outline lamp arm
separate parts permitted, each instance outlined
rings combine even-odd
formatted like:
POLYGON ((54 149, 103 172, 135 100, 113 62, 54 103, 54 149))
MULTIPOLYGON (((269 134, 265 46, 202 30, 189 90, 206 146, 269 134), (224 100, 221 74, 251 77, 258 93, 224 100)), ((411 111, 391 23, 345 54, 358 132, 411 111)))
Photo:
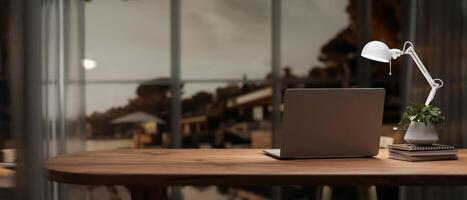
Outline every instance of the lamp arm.
POLYGON ((428 106, 430 104, 434 97, 438 88, 436 87, 432 87, 432 89, 431 89, 429 94, 426 100, 425 105, 428 106))
POLYGON ((414 46, 411 46, 406 49, 405 48, 404 54, 406 54, 410 55, 423 75, 431 87, 431 90, 426 100, 425 105, 429 105, 430 103, 433 99, 436 93, 437 89, 441 88, 443 85, 443 83, 441 79, 433 79, 426 68, 422 62, 419 58, 413 47, 414 46), (439 83, 435 82, 437 81, 441 83, 439 83))

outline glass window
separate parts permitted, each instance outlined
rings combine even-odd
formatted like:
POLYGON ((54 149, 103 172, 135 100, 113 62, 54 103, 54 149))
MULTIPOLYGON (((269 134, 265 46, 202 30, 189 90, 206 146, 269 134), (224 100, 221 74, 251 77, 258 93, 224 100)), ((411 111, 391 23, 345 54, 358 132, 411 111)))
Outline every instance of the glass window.
MULTIPOLYGON (((180 103, 170 92, 171 77, 170 70, 170 0, 122 1, 106 0, 96 0, 86 3, 86 57, 97 62, 97 67, 86 71, 87 88, 86 92, 87 108, 88 148, 100 149, 109 147, 116 148, 124 144, 139 148, 154 146, 169 147, 171 143, 170 116, 180 117, 180 131, 183 148, 270 148, 272 135, 272 89, 271 50, 272 0, 205 0, 201 1, 181 0, 180 49, 182 91, 180 103), (127 122, 137 117, 151 118, 151 123, 127 122), (171 103, 182 105, 181 113, 171 113, 171 103), (105 144, 106 137, 116 144, 105 144)), ((281 16, 280 73, 281 89, 294 88, 358 87, 357 62, 359 58, 357 51, 358 41, 356 28, 357 18, 355 1, 327 0, 282 1, 281 16)), ((270 196, 270 188, 246 188, 214 187, 198 191, 199 187, 181 187, 184 194, 196 192, 205 193, 214 191, 215 195, 231 194, 234 198, 238 198, 239 191, 246 191, 266 197, 270 196)), ((390 88, 391 93, 397 94, 398 84, 388 85, 388 77, 379 76, 386 68, 371 67, 371 86, 390 88)), ((297 187, 283 193, 287 199, 293 192, 304 198, 311 192, 297 187)), ((381 21, 382 30, 390 30, 391 23, 381 21)), ((385 8, 390 5, 375 3, 374 7, 385 8)), ((388 32, 381 31, 374 34, 378 38, 388 32)), ((397 114, 397 107, 391 107, 392 111, 387 113, 397 114)))
POLYGON ((349 53, 355 54, 356 50, 355 48, 356 42, 355 33, 350 32, 350 14, 345 10, 349 5, 349 1, 333 0, 315 0, 311 1, 307 0, 297 0, 293 1, 283 1, 282 6, 282 65, 289 68, 288 72, 289 77, 299 77, 309 79, 318 79, 331 78, 335 79, 342 75, 344 70, 337 65, 343 62, 338 57, 346 58, 349 53))
POLYGON ((167 77, 170 75, 170 37, 169 0, 120 1, 118 0, 96 0, 85 3, 85 51, 86 58, 94 60, 97 64, 97 68, 86 71, 86 80, 92 80, 100 79, 121 80, 148 79, 167 77))
POLYGON ((182 114, 181 129, 184 140, 183 147, 215 148, 267 148, 271 147, 271 103, 272 89, 269 84, 259 82, 257 83, 240 83, 198 83, 186 84, 183 89, 185 94, 182 101, 183 110, 182 114))
POLYGON ((87 85, 87 93, 99 97, 99 102, 91 101, 89 96, 87 100, 87 112, 86 129, 88 140, 86 141, 88 150, 124 148, 138 148, 170 145, 170 126, 169 128, 170 115, 169 110, 171 101, 170 94, 170 85, 143 83, 141 84, 101 84, 87 85))
POLYGON ((169 124, 170 114, 170 15, 170 0, 121 1, 109 0, 94 0, 85 2, 85 55, 88 60, 88 67, 85 74, 86 82, 86 128, 88 136, 87 145, 88 150, 97 149, 132 147, 163 146, 170 144, 169 124))
POLYGON ((198 1, 184 0, 181 4, 181 48, 182 54, 181 62, 183 79, 222 79, 263 78, 270 70, 270 29, 271 19, 270 8, 271 4, 270 0, 237 0, 233 1, 219 0, 210 0, 198 1))
MULTIPOLYGON (((392 76, 389 75, 388 65, 384 63, 370 62, 367 69, 371 80, 362 80, 358 73, 365 66, 359 66, 358 60, 362 59, 357 51, 359 44, 358 30, 366 27, 358 27, 357 8, 356 1, 322 0, 309 1, 305 0, 297 1, 284 1, 282 17, 282 76, 284 88, 297 87, 317 88, 356 87, 377 87, 386 89, 386 96, 384 118, 384 123, 396 123, 399 119, 399 61, 392 62, 392 76), (361 85, 362 82, 369 82, 369 85, 361 85)), ((373 15, 370 27, 372 31, 371 39, 383 41, 392 47, 400 47, 400 40, 397 36, 401 34, 399 18, 400 12, 398 6, 384 1, 372 4, 373 15)))

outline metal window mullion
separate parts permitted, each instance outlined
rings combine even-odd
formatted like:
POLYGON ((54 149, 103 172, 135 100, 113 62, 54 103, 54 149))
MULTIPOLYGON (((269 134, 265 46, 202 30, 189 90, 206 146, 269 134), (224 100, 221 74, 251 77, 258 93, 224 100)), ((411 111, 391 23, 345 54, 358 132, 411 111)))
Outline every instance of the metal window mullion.
MULTIPOLYGON (((400 110, 399 108, 401 114, 409 103, 412 84, 413 64, 407 56, 403 61, 401 65, 400 86, 401 95, 400 110)), ((417 4, 417 0, 413 0, 409 1, 404 1, 403 8, 402 6, 403 16, 408 20, 404 20, 404 39, 415 42, 416 26, 416 22, 417 10, 416 8, 417 4)), ((399 199, 404 200, 408 199, 407 196, 409 188, 405 186, 401 186, 397 189, 399 190, 398 195, 399 199)))
POLYGON ((180 39, 181 34, 180 29, 180 0, 171 0, 170 8, 171 10, 170 17, 171 49, 171 109, 170 116, 171 122, 172 142, 172 148, 180 148, 182 145, 182 140, 180 131, 181 115, 181 88, 180 90, 181 83, 180 60, 180 39))
MULTIPOLYGON (((356 5, 357 3, 357 27, 358 49, 357 53, 361 51, 363 47, 371 38, 371 31, 372 9, 372 4, 371 0, 357 0, 356 5)), ((370 63, 368 59, 364 59, 359 56, 357 60, 357 82, 359 87, 371 87, 370 74, 370 63)))
POLYGON ((77 1, 78 5, 78 31, 80 31, 79 36, 79 44, 80 46, 79 55, 80 53, 79 60, 79 80, 80 95, 82 95, 82 98, 80 102, 81 104, 81 116, 79 116, 80 124, 80 131, 81 131, 80 135, 80 139, 82 139, 83 144, 83 148, 85 148, 81 150, 85 150, 86 146, 86 110, 86 101, 85 78, 85 71, 84 67, 81 66, 81 62, 84 61, 85 55, 85 8, 84 1, 77 1))
MULTIPOLYGON (((181 148, 182 146, 181 129, 180 131, 181 123, 181 88, 180 51, 181 46, 180 43, 181 38, 180 19, 180 0, 170 0, 170 11, 171 9, 170 18, 170 33, 171 45, 170 43, 171 51, 171 101, 170 124, 172 135, 172 148, 181 148)), ((177 200, 181 199, 181 188, 177 186, 170 187, 171 193, 171 199, 177 200)))
MULTIPOLYGON (((86 80, 87 85, 88 84, 143 84, 164 85, 170 85, 172 82, 172 80, 157 80, 135 79, 122 80, 100 79, 95 79, 93 80, 86 80)), ((251 83, 263 83, 267 80, 263 79, 247 79, 249 80, 231 78, 227 78, 225 79, 185 79, 180 81, 183 83, 242 83, 246 84, 251 83)), ((68 82, 73 83, 73 80, 68 82)))
MULTIPOLYGON (((401 97, 400 112, 402 113, 405 108, 409 103, 412 83, 413 66, 413 62, 409 57, 405 57, 403 61, 401 66, 400 85, 401 97)), ((410 1, 404 1, 403 10, 403 16, 407 19, 403 22, 405 27, 403 27, 404 31, 404 40, 412 41, 415 42, 416 24, 416 19, 415 21, 417 11, 416 8, 416 0, 410 1)))
POLYGON ((65 150, 66 141, 65 136, 66 132, 65 128, 65 61, 65 21, 64 4, 64 0, 58 0, 57 4, 58 8, 58 47, 59 45, 58 52, 58 71, 57 75, 58 85, 57 84, 58 90, 58 124, 57 139, 56 143, 57 147, 57 151, 56 154, 61 154, 66 153, 65 150))
MULTIPOLYGON (((272 128, 272 132, 271 143, 273 148, 277 148, 279 144, 279 136, 281 121, 281 101, 282 85, 280 76, 281 60, 281 0, 272 0, 271 11, 272 20, 271 21, 271 68, 272 82, 271 82, 273 91, 272 96, 272 114, 271 118, 272 128)), ((282 195, 282 190, 280 186, 273 186, 271 191, 271 195, 272 199, 276 200, 280 200, 282 195)))
POLYGON ((281 39, 281 0, 272 0, 271 12, 272 16, 271 31, 271 54, 272 86, 273 90, 272 101, 272 117, 271 121, 272 125, 272 143, 273 147, 277 147, 279 140, 278 141, 281 119, 281 112, 280 108, 281 102, 281 82, 280 75, 281 39))

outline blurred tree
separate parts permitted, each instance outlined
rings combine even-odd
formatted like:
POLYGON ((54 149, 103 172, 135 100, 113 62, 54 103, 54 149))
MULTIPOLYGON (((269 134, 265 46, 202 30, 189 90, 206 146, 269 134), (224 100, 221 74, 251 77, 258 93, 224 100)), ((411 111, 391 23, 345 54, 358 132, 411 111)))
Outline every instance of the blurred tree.
POLYGON ((166 83, 170 83, 170 78, 159 78, 149 81, 143 83, 137 87, 136 94, 140 97, 160 96, 164 96, 167 95, 170 90, 170 85, 166 83), (160 84, 161 82, 165 83, 167 84, 160 84))
POLYGON ((200 91, 192 96, 191 98, 184 99, 182 102, 183 109, 183 113, 193 113, 200 112, 205 110, 206 106, 213 102, 214 98, 212 94, 208 92, 202 91, 200 91))
MULTIPOLYGON (((345 28, 327 42, 322 48, 319 58, 327 67, 322 70, 331 70, 333 68, 337 69, 338 76, 342 81, 342 86, 346 87, 350 86, 349 80, 355 77, 356 65, 356 61, 359 55, 357 51, 357 44, 358 40, 357 31, 358 25, 356 0, 350 0, 346 10, 349 15, 350 22, 348 27, 345 28)), ((391 47, 401 47, 401 41, 400 8, 401 0, 381 0, 372 2, 372 19, 371 23, 372 39, 383 41, 391 47)), ((386 68, 372 68, 374 76, 386 76, 386 68)), ((394 69, 393 73, 398 75, 398 63, 397 61, 393 63, 394 69)), ((309 71, 310 75, 319 73, 309 71)), ((309 77, 313 79, 317 77, 309 77)))

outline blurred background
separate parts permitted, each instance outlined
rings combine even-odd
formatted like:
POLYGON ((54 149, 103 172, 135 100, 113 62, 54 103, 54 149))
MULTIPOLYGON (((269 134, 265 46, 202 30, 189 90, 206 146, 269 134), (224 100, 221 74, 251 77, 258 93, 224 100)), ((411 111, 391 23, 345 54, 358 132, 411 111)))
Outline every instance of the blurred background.
MULTIPOLYGON (((381 40, 391 48, 402 48, 403 41, 413 41, 416 50, 432 75, 444 80, 445 86, 438 91, 434 104, 442 109, 447 117, 448 125, 440 134, 441 142, 461 148, 467 146, 467 1, 405 0, 157 0, 0 0, 0 148, 5 149, 17 149, 17 167, 0 169, 0 199, 26 198, 41 199, 96 199, 123 200, 130 199, 127 189, 122 186, 74 186, 47 182, 41 169, 43 159, 70 152, 126 148, 270 148, 280 146, 282 95, 285 88, 324 88, 377 87, 386 89, 381 145, 402 142, 403 133, 397 125, 402 110, 412 102, 423 102, 430 88, 408 57, 392 61, 392 74, 389 76, 389 65, 362 59, 359 55, 363 45, 372 40, 381 40)), ((261 187, 186 187, 169 188, 172 199, 314 199, 316 188, 307 186, 261 187)), ((378 199, 465 199, 467 193, 464 187, 378 187, 378 199)), ((352 187, 335 187, 332 199, 358 199, 357 190, 352 187)))

